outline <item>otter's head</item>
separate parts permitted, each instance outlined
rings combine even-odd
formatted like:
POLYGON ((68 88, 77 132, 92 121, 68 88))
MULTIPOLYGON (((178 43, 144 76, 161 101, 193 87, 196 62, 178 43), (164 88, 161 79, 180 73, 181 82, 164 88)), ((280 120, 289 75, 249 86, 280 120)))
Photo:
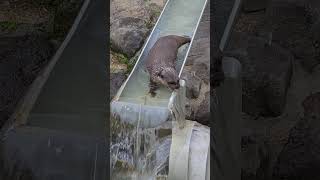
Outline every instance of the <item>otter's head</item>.
POLYGON ((158 73, 157 78, 158 82, 162 84, 172 90, 179 89, 180 87, 179 78, 177 73, 175 69, 173 68, 164 68, 158 73))

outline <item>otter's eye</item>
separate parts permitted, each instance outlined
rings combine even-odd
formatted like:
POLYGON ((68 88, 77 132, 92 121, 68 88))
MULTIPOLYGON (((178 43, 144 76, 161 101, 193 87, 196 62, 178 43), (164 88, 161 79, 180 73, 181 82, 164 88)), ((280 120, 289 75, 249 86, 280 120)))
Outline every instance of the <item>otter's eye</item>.
POLYGON ((165 77, 161 74, 158 76, 163 79, 165 77))
POLYGON ((173 85, 177 83, 173 82, 168 82, 168 84, 172 84, 173 85))

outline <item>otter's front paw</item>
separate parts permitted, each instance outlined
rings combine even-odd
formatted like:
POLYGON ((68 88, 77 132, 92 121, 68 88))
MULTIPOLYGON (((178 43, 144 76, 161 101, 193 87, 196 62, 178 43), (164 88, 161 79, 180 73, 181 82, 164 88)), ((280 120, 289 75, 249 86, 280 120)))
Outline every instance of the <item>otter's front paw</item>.
POLYGON ((149 92, 151 96, 152 97, 154 98, 156 96, 156 92, 152 91, 149 92))
POLYGON ((156 90, 158 89, 158 85, 152 81, 150 80, 149 88, 150 86, 149 92, 151 96, 151 97, 155 97, 156 95, 156 90))

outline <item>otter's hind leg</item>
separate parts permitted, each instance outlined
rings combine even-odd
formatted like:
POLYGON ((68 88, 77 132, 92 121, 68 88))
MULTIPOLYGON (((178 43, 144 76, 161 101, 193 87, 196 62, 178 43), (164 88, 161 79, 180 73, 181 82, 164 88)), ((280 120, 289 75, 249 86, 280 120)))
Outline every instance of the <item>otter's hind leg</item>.
POLYGON ((149 89, 150 87, 149 92, 151 95, 151 97, 155 97, 156 93, 155 91, 158 89, 158 84, 154 82, 150 79, 149 84, 149 89))

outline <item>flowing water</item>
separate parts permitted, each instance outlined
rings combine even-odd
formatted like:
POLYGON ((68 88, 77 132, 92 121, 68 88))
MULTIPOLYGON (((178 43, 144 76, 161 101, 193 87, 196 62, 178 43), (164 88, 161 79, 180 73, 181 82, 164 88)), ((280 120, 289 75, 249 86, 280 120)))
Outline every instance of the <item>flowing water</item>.
POLYGON ((158 128, 135 128, 139 126, 132 125, 128 123, 122 122, 116 118, 112 118, 111 123, 112 132, 111 133, 111 145, 110 149, 111 153, 111 179, 118 180, 153 180, 159 175, 167 175, 168 171, 168 160, 170 151, 171 139, 170 133, 167 133, 164 137, 162 133, 158 133, 162 130, 158 128))
POLYGON ((173 93, 173 95, 169 101, 169 109, 172 115, 171 121, 167 121, 154 128, 143 128, 138 120, 136 124, 134 124, 121 120, 120 116, 114 113, 111 120, 111 165, 112 179, 117 180, 130 180, 134 179, 139 180, 153 180, 161 175, 163 180, 168 175, 169 157, 172 138, 171 137, 173 125, 178 123, 171 123, 176 120, 181 127, 183 127, 185 114, 184 110, 185 104, 185 82, 181 81, 181 87, 178 93, 173 93))

